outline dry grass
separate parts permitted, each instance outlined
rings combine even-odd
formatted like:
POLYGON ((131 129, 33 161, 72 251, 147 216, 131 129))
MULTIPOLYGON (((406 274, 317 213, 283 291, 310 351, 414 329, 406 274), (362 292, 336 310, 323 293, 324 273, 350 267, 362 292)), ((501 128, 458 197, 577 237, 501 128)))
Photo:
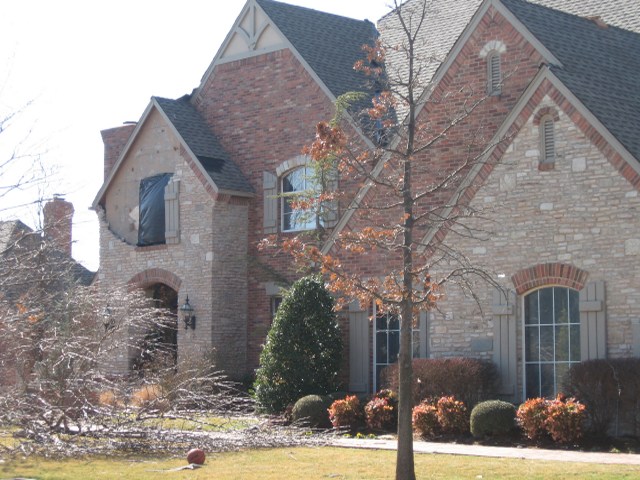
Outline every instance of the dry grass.
MULTIPOLYGON (((59 461, 31 458, 0 464, 0 478, 23 477, 46 480, 105 479, 156 479, 160 476, 173 479, 256 479, 273 480, 285 478, 360 480, 393 478, 395 458, 395 452, 354 450, 323 447, 325 448, 297 448, 263 449, 211 455, 202 468, 197 470, 164 472, 187 464, 185 459, 171 459, 89 458, 59 461)), ((420 454, 416 456, 416 471, 418 479, 551 479, 560 477, 565 479, 634 479, 640 476, 638 466, 585 464, 520 460, 420 454)))

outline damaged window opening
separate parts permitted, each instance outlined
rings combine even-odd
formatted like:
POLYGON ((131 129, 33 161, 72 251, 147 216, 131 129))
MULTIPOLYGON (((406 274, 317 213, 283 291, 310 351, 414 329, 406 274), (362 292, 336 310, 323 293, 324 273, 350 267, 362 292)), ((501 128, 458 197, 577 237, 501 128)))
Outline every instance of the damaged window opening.
POLYGON ((164 173, 140 180, 139 199, 139 215, 138 246, 148 246, 162 244, 166 244, 165 231, 165 198, 164 200, 165 188, 173 175, 169 173, 164 173))

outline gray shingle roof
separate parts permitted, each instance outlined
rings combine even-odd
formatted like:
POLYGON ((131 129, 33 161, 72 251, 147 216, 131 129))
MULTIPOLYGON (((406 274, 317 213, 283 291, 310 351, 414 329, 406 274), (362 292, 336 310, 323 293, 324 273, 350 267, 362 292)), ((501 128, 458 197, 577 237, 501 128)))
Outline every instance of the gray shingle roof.
POLYGON ((154 99, 172 123, 176 129, 218 188, 223 191, 253 193, 253 189, 239 168, 224 149, 207 124, 186 97, 176 100, 154 97, 154 99))
POLYGON ((590 20, 519 0, 502 0, 503 4, 546 46, 561 63, 563 67, 551 66, 552 71, 635 157, 640 160, 640 55, 640 34, 614 27, 602 28, 590 20))
POLYGON ((357 20, 271 0, 257 0, 258 4, 272 20, 319 77, 336 97, 350 91, 370 91, 368 78, 361 73, 353 70, 353 64, 364 57, 361 45, 373 43, 378 35, 374 25, 367 20, 357 20))
MULTIPOLYGON (((422 28, 423 34, 416 43, 416 56, 422 65, 419 77, 422 88, 426 87, 481 4, 483 0, 429 0, 426 18, 422 28)), ((531 0, 531 3, 547 6, 581 16, 599 16, 612 25, 635 31, 640 33, 640 1, 636 0, 531 0)), ((405 39, 395 13, 391 12, 379 20, 378 28, 385 45, 397 46, 405 39)), ((402 72, 406 67, 406 61, 403 51, 387 50, 387 66, 390 76, 396 71, 402 72)), ((408 0, 401 5, 407 14, 413 13, 414 17, 421 15, 421 7, 425 0, 408 0)))

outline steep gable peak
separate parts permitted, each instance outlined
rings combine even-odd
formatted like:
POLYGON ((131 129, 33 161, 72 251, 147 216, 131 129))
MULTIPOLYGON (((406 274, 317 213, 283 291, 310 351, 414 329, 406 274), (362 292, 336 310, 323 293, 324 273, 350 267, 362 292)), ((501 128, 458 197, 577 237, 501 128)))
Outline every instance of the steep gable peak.
POLYGON ((194 97, 198 96, 218 65, 256 56, 283 49, 289 49, 330 97, 336 98, 349 91, 368 91, 368 82, 364 74, 353 70, 353 64, 364 57, 362 49, 363 44, 372 44, 379 35, 373 23, 367 20, 358 20, 272 0, 248 0, 203 77, 200 86, 194 91, 194 97))

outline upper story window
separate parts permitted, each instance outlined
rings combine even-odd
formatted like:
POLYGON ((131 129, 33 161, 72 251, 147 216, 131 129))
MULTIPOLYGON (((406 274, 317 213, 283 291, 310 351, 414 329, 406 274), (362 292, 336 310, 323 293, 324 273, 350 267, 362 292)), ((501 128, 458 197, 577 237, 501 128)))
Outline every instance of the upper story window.
POLYGON ((282 203, 282 231, 286 232, 293 231, 310 230, 316 228, 317 222, 317 215, 311 210, 296 208, 294 203, 300 199, 299 196, 306 193, 311 194, 318 191, 318 185, 312 168, 305 166, 293 170, 283 176, 281 181, 282 203))
POLYGON ((480 58, 485 59, 487 66, 487 93, 490 95, 500 95, 502 92, 502 84, 504 77, 502 69, 502 56, 506 51, 506 46, 501 40, 491 40, 481 50, 479 54, 480 58))

